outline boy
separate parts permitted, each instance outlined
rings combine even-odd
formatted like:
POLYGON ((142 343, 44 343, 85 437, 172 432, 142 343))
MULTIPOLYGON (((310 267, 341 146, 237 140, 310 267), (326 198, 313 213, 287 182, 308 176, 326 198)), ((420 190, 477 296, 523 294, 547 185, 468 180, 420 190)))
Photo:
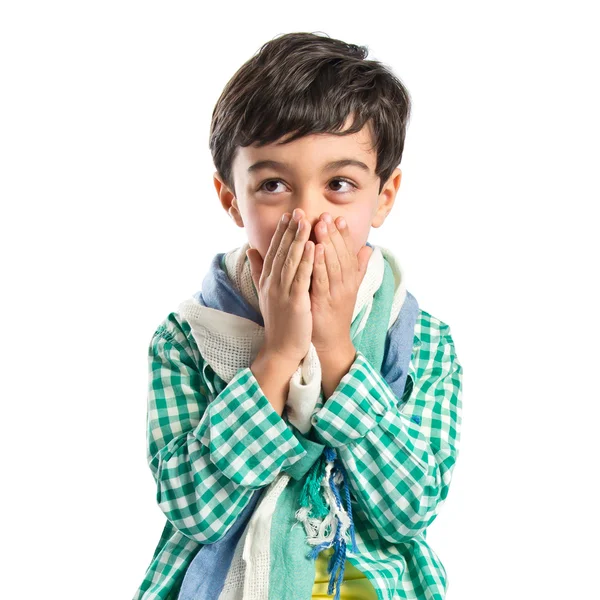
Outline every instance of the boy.
POLYGON ((145 576, 133 599, 226 600, 234 599, 295 600, 330 597, 342 598, 444 599, 449 582, 443 564, 424 539, 447 496, 460 441, 462 368, 457 358, 449 326, 418 307, 415 298, 406 290, 400 267, 390 250, 367 243, 370 227, 380 227, 391 210, 401 181, 400 163, 410 108, 410 96, 400 81, 377 61, 366 61, 366 48, 311 33, 290 33, 269 41, 228 82, 213 112, 210 145, 216 168, 214 183, 221 203, 236 225, 245 228, 249 241, 238 249, 216 255, 199 293, 168 315, 153 334, 149 350, 148 461, 157 485, 157 503, 168 519, 145 576))

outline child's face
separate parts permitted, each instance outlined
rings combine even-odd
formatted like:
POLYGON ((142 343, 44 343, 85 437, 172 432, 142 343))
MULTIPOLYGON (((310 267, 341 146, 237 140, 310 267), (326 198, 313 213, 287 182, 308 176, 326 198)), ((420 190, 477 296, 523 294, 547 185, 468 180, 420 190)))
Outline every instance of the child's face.
POLYGON ((314 228, 325 213, 329 213, 334 220, 341 215, 346 220, 355 256, 367 240, 371 226, 379 227, 391 210, 401 179, 401 169, 396 169, 379 195, 379 177, 375 175, 376 151, 371 149, 370 129, 366 126, 360 131, 350 135, 313 134, 283 145, 271 144, 261 147, 238 147, 233 163, 233 179, 237 194, 236 198, 215 172, 215 184, 223 206, 240 227, 246 227, 249 246, 256 248, 264 259, 280 219, 285 212, 292 213, 295 208, 301 208, 311 227, 309 239, 317 243, 314 228), (327 169, 327 164, 342 159, 353 159, 364 163, 366 168, 354 165, 339 166, 327 169), (267 160, 285 163, 288 167, 273 165, 259 167, 256 163, 267 160))

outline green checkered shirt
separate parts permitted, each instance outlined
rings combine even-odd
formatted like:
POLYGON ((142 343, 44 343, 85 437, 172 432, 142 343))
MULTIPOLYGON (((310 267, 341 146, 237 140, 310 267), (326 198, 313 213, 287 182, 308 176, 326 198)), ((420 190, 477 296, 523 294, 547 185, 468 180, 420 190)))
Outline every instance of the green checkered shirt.
MULTIPOLYGON (((309 438, 335 448, 349 474, 358 555, 349 553, 346 558, 368 577, 380 599, 444 599, 448 584, 447 574, 439 558, 426 542, 426 528, 436 517, 447 496, 460 441, 462 367, 457 358, 449 326, 421 309, 418 315, 405 395, 398 400, 385 380, 360 351, 332 395, 324 404, 322 392, 309 438)), ((149 345, 149 386, 147 420, 147 459, 157 487, 156 501, 167 519, 160 540, 134 600, 175 600, 186 570, 202 544, 210 544, 222 538, 249 501, 254 491, 271 483, 280 471, 297 470, 300 461, 308 459, 301 434, 273 409, 249 367, 240 369, 227 385, 201 356, 188 324, 172 311, 154 332, 149 345)))

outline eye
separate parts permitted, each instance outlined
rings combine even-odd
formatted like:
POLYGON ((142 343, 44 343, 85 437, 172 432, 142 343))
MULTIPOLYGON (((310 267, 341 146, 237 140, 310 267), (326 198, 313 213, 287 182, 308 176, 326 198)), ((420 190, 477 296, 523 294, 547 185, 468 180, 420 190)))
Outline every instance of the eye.
MULTIPOLYGON (((347 179, 342 177, 338 177, 333 179, 328 183, 330 184, 333 182, 341 182, 346 183, 352 188, 348 191, 344 192, 339 192, 343 194, 348 193, 352 193, 357 187, 354 183, 347 179)), ((263 182, 258 189, 258 191, 264 191, 268 194, 273 194, 275 193, 271 190, 264 189, 267 184, 279 183, 282 181, 279 179, 271 179, 263 182)), ((337 189, 332 191, 338 192, 337 189)))
POLYGON ((350 181, 350 180, 343 178, 336 178, 331 181, 333 182, 338 181, 336 182, 341 182, 349 184, 349 185, 352 189, 350 191, 357 189, 357 186, 350 181))
POLYGON ((262 183, 259 188, 258 191, 265 191, 268 193, 272 193, 272 190, 267 190, 262 188, 268 184, 279 183, 280 181, 281 180, 272 179, 270 180, 268 180, 262 183))

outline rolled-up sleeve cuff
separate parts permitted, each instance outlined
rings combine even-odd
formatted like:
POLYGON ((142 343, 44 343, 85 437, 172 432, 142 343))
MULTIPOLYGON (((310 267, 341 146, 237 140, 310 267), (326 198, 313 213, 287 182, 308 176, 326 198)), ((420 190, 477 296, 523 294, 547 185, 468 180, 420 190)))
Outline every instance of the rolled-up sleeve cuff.
POLYGON ((227 386, 207 408, 209 413, 208 444, 211 460, 231 480, 243 486, 258 487, 272 480, 281 469, 288 469, 302 459, 307 453, 300 441, 293 433, 265 396, 251 369, 247 367, 239 370, 227 386))
POLYGON ((336 447, 349 444, 363 437, 379 423, 385 413, 396 406, 397 401, 393 393, 382 381, 380 375, 361 352, 357 350, 355 359, 348 372, 343 376, 338 385, 321 409, 312 416, 311 421, 316 433, 316 439, 329 446, 336 447))

